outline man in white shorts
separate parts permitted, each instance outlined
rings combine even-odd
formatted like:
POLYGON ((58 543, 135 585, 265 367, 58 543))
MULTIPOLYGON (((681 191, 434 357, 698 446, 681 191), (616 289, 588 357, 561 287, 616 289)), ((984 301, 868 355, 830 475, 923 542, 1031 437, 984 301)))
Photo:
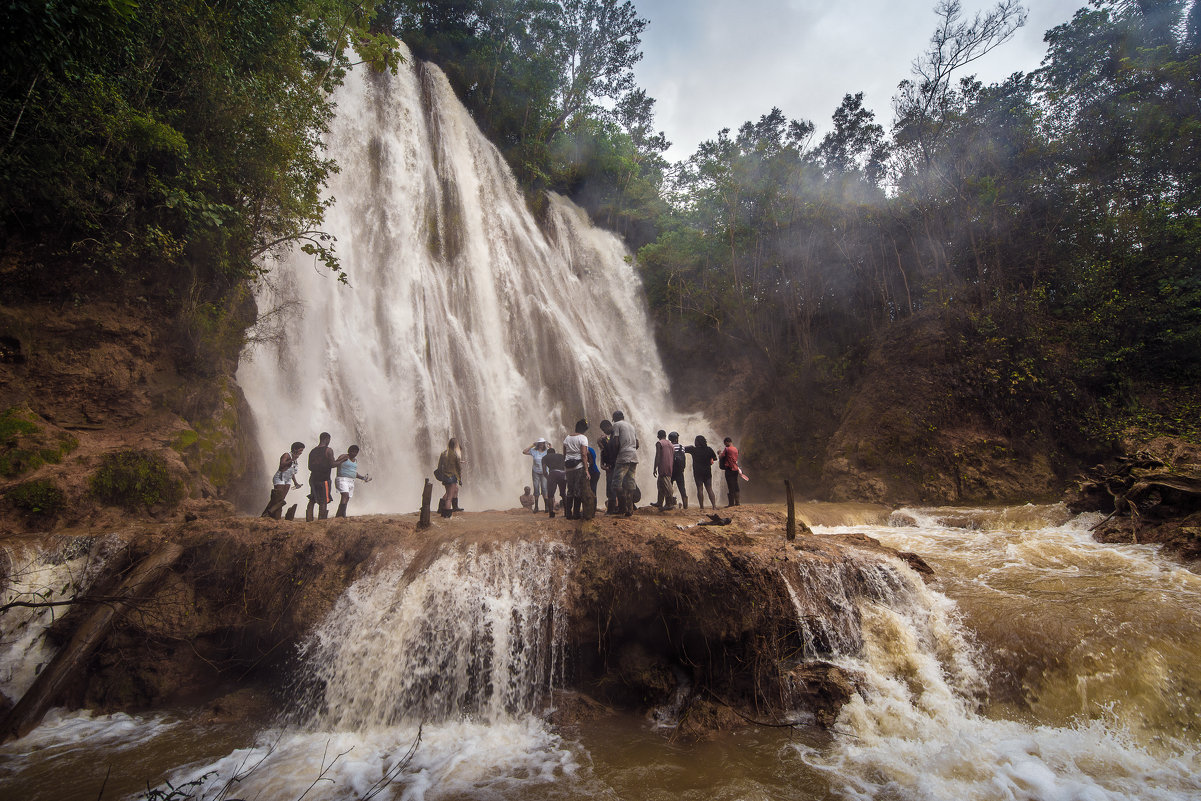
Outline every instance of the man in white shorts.
POLYGON ((350 445, 347 453, 340 456, 334 462, 337 472, 335 479, 335 491, 341 494, 341 499, 335 517, 347 517, 346 511, 348 504, 354 493, 354 483, 356 479, 368 482, 372 479, 366 474, 358 474, 357 467, 357 456, 360 450, 357 445, 350 445))

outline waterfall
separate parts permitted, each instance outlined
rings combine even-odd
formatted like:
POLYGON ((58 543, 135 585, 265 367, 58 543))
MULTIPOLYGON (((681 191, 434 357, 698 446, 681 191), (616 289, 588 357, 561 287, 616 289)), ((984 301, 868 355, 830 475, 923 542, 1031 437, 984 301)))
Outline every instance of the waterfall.
POLYGON ((364 731, 423 721, 438 722, 466 716, 485 721, 501 721, 536 711, 562 677, 566 619, 565 606, 570 549, 558 543, 512 542, 492 548, 451 546, 422 570, 420 564, 397 565, 360 580, 346 592, 324 622, 302 647, 301 722, 328 731, 364 731))
POLYGON ((14 606, 0 616, 0 694, 14 704, 32 685, 38 673, 55 655, 56 649, 46 642, 45 632, 57 618, 61 618, 71 608, 70 601, 87 590, 97 578, 117 546, 116 538, 61 538, 51 548, 21 547, 5 547, 0 553, 0 603, 31 603, 28 607, 14 606), (37 604, 62 604, 57 606, 41 606, 37 604))
POLYGON ((553 194, 539 225, 502 157, 480 132, 438 68, 409 59, 396 77, 356 68, 336 94, 337 110, 327 141, 328 154, 342 167, 329 186, 335 200, 325 220, 350 283, 345 287, 307 255, 295 252, 273 267, 257 293, 262 319, 279 324, 245 353, 237 375, 255 418, 266 477, 292 440, 314 447, 318 432, 330 431, 336 453, 357 442, 361 469, 377 480, 356 494, 354 511, 408 511, 417 507, 421 488, 450 436, 465 450, 464 505, 510 508, 529 479, 530 459, 520 451, 540 436, 557 445, 579 417, 588 418, 592 443, 600 436, 598 422, 619 407, 639 431, 647 477, 655 430, 700 426, 673 411, 638 276, 627 249, 615 236, 592 227, 582 209, 553 194))

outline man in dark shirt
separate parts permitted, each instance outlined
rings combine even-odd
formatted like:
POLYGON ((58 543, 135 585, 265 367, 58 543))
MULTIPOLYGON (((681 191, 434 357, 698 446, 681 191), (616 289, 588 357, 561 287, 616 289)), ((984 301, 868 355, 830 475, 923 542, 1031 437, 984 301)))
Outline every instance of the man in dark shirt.
POLYGON ((321 433, 318 445, 309 454, 308 461, 310 494, 306 514, 306 521, 312 522, 314 518, 313 513, 315 503, 319 508, 318 519, 326 519, 328 515, 328 505, 331 500, 331 474, 336 458, 332 448, 328 446, 332 437, 329 433, 321 433))
POLYGON ((605 472, 606 482, 606 514, 612 514, 617 511, 616 496, 616 490, 613 479, 613 474, 619 443, 613 435, 613 424, 608 420, 604 420, 599 424, 603 434, 598 441, 599 458, 601 466, 605 472))

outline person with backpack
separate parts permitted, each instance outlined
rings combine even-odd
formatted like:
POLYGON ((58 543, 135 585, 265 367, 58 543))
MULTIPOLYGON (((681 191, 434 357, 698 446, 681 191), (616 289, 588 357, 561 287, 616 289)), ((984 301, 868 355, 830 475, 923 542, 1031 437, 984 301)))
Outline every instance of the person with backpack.
POLYGON ((463 511, 458 504, 458 495, 461 483, 463 459, 461 450, 455 438, 451 438, 448 442, 447 449, 441 453, 438 464, 435 470, 435 477, 444 487, 444 495, 439 501, 438 511, 441 516, 449 519, 455 511, 463 511))
POLYGON ((738 482, 741 472, 739 464, 739 454, 730 437, 725 437, 724 446, 719 457, 720 465, 725 473, 728 497, 728 507, 740 505, 739 495, 740 491, 738 482))
POLYGON ((681 505, 684 510, 688 510, 688 497, 686 491, 685 479, 686 455, 684 447, 679 444, 679 433, 673 431, 668 434, 668 440, 673 446, 673 465, 671 477, 680 497, 681 505))

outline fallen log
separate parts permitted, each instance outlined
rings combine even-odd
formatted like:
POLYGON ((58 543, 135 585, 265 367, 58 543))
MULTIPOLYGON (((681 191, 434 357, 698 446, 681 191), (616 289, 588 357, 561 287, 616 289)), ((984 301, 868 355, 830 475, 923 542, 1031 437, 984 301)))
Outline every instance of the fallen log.
POLYGON ((78 670, 86 669, 90 657, 117 621, 144 597, 143 593, 168 569, 179 559, 183 552, 183 546, 177 543, 166 543, 132 569, 130 574, 113 595, 114 601, 97 607, 76 630, 68 642, 42 671, 29 689, 0 722, 0 742, 24 736, 34 729, 54 702, 65 683, 78 670))

